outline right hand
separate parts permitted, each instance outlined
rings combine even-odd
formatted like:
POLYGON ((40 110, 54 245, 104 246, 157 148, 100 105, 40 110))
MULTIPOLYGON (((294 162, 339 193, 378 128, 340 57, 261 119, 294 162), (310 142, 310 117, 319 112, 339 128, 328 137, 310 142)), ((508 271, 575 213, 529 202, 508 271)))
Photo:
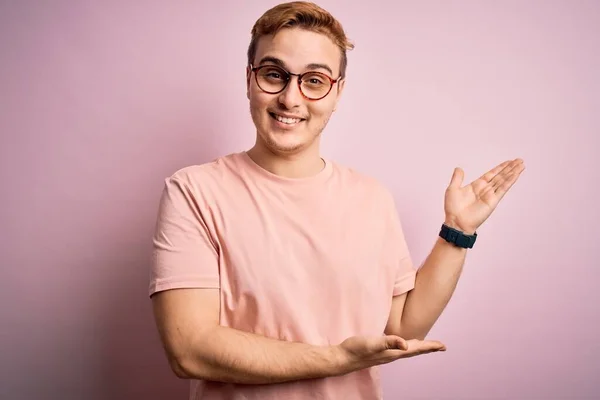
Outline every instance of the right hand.
POLYGON ((342 373, 346 373, 378 365, 392 362, 402 358, 407 358, 438 351, 445 351, 446 347, 443 343, 433 340, 420 340, 416 339, 406 340, 398 336, 389 335, 378 337, 373 337, 357 336, 351 337, 345 340, 340 344, 335 347, 341 357, 342 373))

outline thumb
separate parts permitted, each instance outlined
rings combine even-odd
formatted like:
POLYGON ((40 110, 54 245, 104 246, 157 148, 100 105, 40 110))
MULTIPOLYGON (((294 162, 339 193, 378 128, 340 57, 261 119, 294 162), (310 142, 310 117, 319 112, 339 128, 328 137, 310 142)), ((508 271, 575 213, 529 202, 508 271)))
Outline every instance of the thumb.
POLYGON ((457 167, 456 169, 455 167, 450 183, 450 187, 459 188, 461 187, 464 177, 464 172, 461 168, 457 167))
POLYGON ((405 339, 402 338, 398 336, 390 335, 388 335, 384 337, 385 349, 395 349, 406 350, 408 349, 408 345, 405 339))

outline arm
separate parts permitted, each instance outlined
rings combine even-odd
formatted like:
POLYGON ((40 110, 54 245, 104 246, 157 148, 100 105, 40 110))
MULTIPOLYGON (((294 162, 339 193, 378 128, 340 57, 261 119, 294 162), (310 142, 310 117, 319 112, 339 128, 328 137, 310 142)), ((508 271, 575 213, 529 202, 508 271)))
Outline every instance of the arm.
POLYGON ((150 290, 157 327, 171 366, 177 377, 251 384, 280 382, 300 379, 315 378, 338 374, 337 348, 311 346, 306 344, 285 342, 219 326, 219 243, 211 223, 210 210, 206 208, 205 196, 199 189, 199 185, 210 185, 210 178, 184 170, 166 180, 161 198, 153 242, 153 260, 151 268, 150 290))
POLYGON ((175 289, 156 293, 152 298, 158 330, 173 370, 178 377, 246 384, 267 384, 298 380, 342 375, 358 370, 392 362, 399 359, 445 350, 445 346, 440 341, 407 341, 396 336, 353 336, 334 346, 315 346, 299 343, 276 340, 218 325, 219 297, 218 289, 175 289))
POLYGON ((160 292, 152 297, 154 313, 160 336, 172 369, 178 377, 247 384, 264 384, 314 378, 320 378, 339 374, 343 371, 334 347, 312 345, 282 341, 218 325, 219 308, 219 289, 180 289, 160 292))
POLYGON ((447 305, 454 292, 461 274, 466 256, 467 249, 459 248, 447 242, 443 238, 438 238, 431 252, 418 272, 414 289, 408 293, 401 319, 401 332, 408 338, 424 338, 433 326, 447 305))
POLYGON ((190 178, 183 173, 179 177, 168 179, 161 199, 157 224, 153 240, 154 247, 149 289, 158 331, 173 371, 178 377, 247 384, 264 384, 341 375, 354 371, 412 356, 445 349, 442 343, 431 341, 406 341, 395 336, 352 337, 335 346, 316 346, 273 339, 221 326, 219 322, 220 307, 218 256, 218 240, 204 214, 209 213, 203 206, 202 196, 189 181, 203 181, 200 177, 190 178))
MULTIPOLYGON (((406 294, 394 298, 388 323, 385 333, 398 335, 407 339, 414 338, 422 339, 426 336, 445 308, 454 292, 461 274, 466 257, 467 250, 453 245, 440 238, 438 238, 431 252, 417 273, 414 289, 406 294)), ((455 169, 449 186, 446 191, 444 208, 446 216, 445 224, 468 234, 473 234, 493 212, 502 198, 513 185, 524 170, 523 160, 519 159, 503 162, 468 185, 461 187, 464 173, 459 167, 455 169)))
POLYGON ((403 295, 394 297, 387 327, 386 333, 400 336, 406 339, 423 339, 433 326, 445 308, 454 292, 461 274, 466 255, 466 249, 459 248, 447 242, 443 238, 438 238, 431 252, 422 266, 417 273, 414 289, 403 295))

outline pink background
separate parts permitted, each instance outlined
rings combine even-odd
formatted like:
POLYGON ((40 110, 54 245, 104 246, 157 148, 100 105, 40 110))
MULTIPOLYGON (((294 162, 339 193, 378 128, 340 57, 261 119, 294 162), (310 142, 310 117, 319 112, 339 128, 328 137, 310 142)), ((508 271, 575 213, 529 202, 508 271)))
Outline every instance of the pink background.
MULTIPOLYGON (((455 166, 463 167, 469 181, 506 158, 523 157, 529 168, 481 231, 476 248, 472 250, 455 296, 429 337, 445 341, 449 351, 398 362, 383 368, 386 399, 600 399, 600 355, 598 315, 599 166, 600 62, 600 2, 588 1, 326 1, 320 3, 340 19, 357 48, 350 53, 346 93, 324 136, 323 154, 380 178, 394 191, 415 261, 421 263, 434 242, 442 219, 443 193, 455 166)), ((156 335, 147 292, 150 240, 163 179, 178 168, 249 147, 255 138, 244 88, 245 54, 252 24, 274 1, 74 1, 0 2, 0 180, 1 184, 0 399, 187 399, 187 384, 170 374, 156 335)))

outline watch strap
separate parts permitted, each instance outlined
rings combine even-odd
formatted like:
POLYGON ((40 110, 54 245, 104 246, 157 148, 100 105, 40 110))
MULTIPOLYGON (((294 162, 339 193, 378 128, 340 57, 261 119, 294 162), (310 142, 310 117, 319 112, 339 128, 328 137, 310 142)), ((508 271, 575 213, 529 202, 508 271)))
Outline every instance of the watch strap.
POLYGON ((453 244, 458 247, 465 248, 472 248, 475 243, 477 236, 476 232, 472 235, 467 235, 460 231, 443 224, 439 233, 439 236, 446 240, 448 242, 453 244))

